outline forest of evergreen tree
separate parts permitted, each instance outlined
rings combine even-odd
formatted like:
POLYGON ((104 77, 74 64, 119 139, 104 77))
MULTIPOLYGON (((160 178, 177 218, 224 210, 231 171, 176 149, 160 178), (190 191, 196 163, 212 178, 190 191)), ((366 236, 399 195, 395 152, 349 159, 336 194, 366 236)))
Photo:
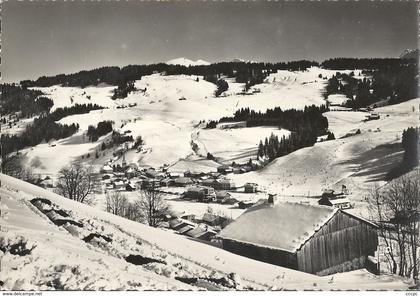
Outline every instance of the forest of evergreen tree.
POLYGON ((307 106, 302 110, 291 109, 287 110, 283 110, 278 107, 273 109, 269 109, 265 112, 257 112, 248 108, 243 108, 239 110, 231 117, 224 117, 217 121, 211 121, 207 124, 207 128, 215 128, 219 122, 230 122, 245 121, 247 127, 264 126, 274 126, 291 131, 290 137, 283 137, 279 140, 277 136, 273 135, 260 142, 258 152, 259 157, 266 157, 271 161, 276 158, 285 155, 302 148, 314 145, 317 141, 317 137, 323 135, 328 135, 328 140, 334 139, 334 135, 328 131, 328 119, 321 114, 329 111, 327 107, 323 105, 319 107, 312 104, 312 106, 307 106))
POLYGON ((328 69, 345 70, 359 69, 359 72, 365 76, 363 79, 355 78, 354 71, 349 74, 338 72, 333 77, 329 79, 325 91, 326 98, 331 94, 343 94, 349 99, 344 106, 356 109, 371 105, 374 107, 375 103, 386 100, 388 104, 395 104, 418 97, 418 62, 414 59, 331 59, 322 63, 323 67, 328 69))
POLYGON ((403 131, 401 143, 404 150, 403 158, 401 162, 395 167, 388 172, 386 176, 387 180, 391 180, 400 176, 408 172, 419 164, 419 149, 420 141, 419 143, 420 135, 420 130, 418 127, 414 128, 415 127, 411 127, 403 131))
POLYGON ((27 126, 22 134, 18 135, 1 134, 2 150, 2 155, 6 155, 13 152, 17 152, 25 148, 37 145, 43 142, 47 142, 53 139, 56 140, 66 138, 76 133, 79 128, 78 124, 74 124, 68 125, 56 123, 56 122, 65 117, 70 115, 88 113, 92 110, 102 109, 103 108, 95 104, 77 104, 72 107, 58 108, 54 111, 50 113, 43 112, 39 117, 34 119, 33 123, 27 126))

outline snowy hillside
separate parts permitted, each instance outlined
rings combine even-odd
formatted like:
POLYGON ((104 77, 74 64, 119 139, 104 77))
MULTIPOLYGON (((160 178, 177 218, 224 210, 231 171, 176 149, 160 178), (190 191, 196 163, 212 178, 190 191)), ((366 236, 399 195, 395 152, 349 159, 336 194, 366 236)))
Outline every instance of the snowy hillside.
POLYGON ((0 276, 5 290, 142 290, 216 290, 255 289, 260 290, 283 289, 320 289, 324 290, 337 289, 353 289, 356 281, 358 289, 407 289, 408 284, 398 277, 383 275, 379 277, 362 270, 339 274, 332 277, 320 277, 256 261, 230 253, 218 248, 189 239, 166 230, 153 228, 106 213, 92 207, 72 201, 30 184, 4 175, 0 175, 1 184, 0 193, 2 200, 0 250, 2 265, 0 276))
POLYGON ((199 59, 195 61, 188 59, 184 57, 181 57, 179 58, 172 59, 166 62, 165 63, 169 65, 180 65, 188 67, 189 66, 209 65, 210 65, 210 63, 204 60, 199 59))
MULTIPOLYGON (((71 137, 57 141, 52 145, 44 143, 21 151, 25 165, 36 173, 55 177, 60 169, 74 162, 80 162, 86 165, 93 164, 96 171, 112 158, 112 165, 122 164, 123 158, 113 155, 116 148, 101 150, 102 144, 111 141, 111 133, 105 135, 91 143, 86 135, 88 127, 105 120, 113 121, 113 130, 136 138, 140 135, 144 142, 140 150, 132 149, 125 152, 125 162, 142 167, 158 168, 167 165, 169 171, 176 172, 193 171, 207 173, 216 171, 221 164, 244 163, 257 158, 258 142, 273 133, 281 137, 290 135, 289 131, 275 127, 244 127, 221 129, 205 129, 206 122, 233 115, 239 108, 247 108, 263 112, 270 108, 300 109, 313 104, 318 106, 325 103, 323 91, 327 79, 337 72, 314 67, 305 71, 280 71, 270 74, 263 83, 252 86, 249 93, 243 94, 244 85, 227 78, 230 88, 220 97, 215 97, 216 85, 205 80, 200 76, 156 74, 145 76, 135 82, 135 90, 124 99, 111 100, 112 87, 105 86, 81 88, 56 86, 40 89, 55 102, 53 108, 71 106, 84 103, 94 103, 107 108, 83 114, 72 115, 62 118, 58 123, 67 124, 77 123, 80 127, 79 131, 71 137), (207 160, 209 154, 213 157, 207 160)), ((398 144, 403 130, 409 127, 418 125, 418 106, 420 98, 399 104, 375 109, 380 116, 379 120, 365 121, 368 112, 335 110, 324 114, 329 124, 329 130, 335 134, 336 140, 318 143, 311 147, 304 148, 277 159, 261 170, 227 176, 239 187, 248 182, 257 182, 262 193, 275 192, 285 200, 290 200, 317 203, 317 198, 325 188, 332 188, 338 192, 345 184, 351 193, 349 197, 355 208, 351 210, 363 216, 366 210, 365 197, 374 184, 384 182, 384 175, 401 157, 402 151, 398 144)), ((171 205, 176 209, 189 211, 200 216, 206 211, 207 205, 174 200, 178 195, 169 197, 171 205)), ((217 211, 236 218, 243 210, 226 205, 210 205, 217 211)), ((344 100, 343 95, 334 95, 327 98, 338 105, 344 100)), ((96 197, 100 208, 103 204, 104 188, 96 197)), ((232 195, 239 200, 254 199, 249 197, 232 195)))
MULTIPOLYGON (((398 104, 375 109, 382 117, 378 120, 363 122, 366 116, 366 112, 331 111, 325 114, 329 122, 329 128, 338 138, 348 134, 352 136, 316 144, 312 147, 303 148, 288 155, 277 159, 261 170, 240 175, 231 175, 237 184, 242 184, 251 180, 263 185, 269 191, 284 195, 284 199, 289 200, 293 194, 295 200, 307 200, 305 196, 319 195, 326 188, 331 188, 339 192, 344 183, 350 190, 350 199, 359 205, 364 203, 364 199, 370 190, 376 183, 383 184, 383 175, 400 160, 402 150, 397 148, 403 130, 409 127, 418 126, 420 98, 398 104), (353 135, 360 128, 361 134, 353 135)), ((364 207, 356 207, 353 211, 363 211, 364 207)), ((312 199, 315 204, 318 199, 312 199)))
MULTIPOLYGON (((208 152, 218 154, 226 162, 239 155, 256 157, 255 153, 258 142, 271 134, 271 129, 259 129, 258 136, 255 140, 247 139, 249 143, 245 146, 232 145, 232 139, 228 132, 217 133, 204 131, 200 134, 199 120, 217 120, 224 116, 230 116, 238 109, 247 107, 257 111, 264 111, 269 108, 281 107, 283 109, 302 109, 309 104, 321 105, 325 103, 322 93, 326 80, 318 77, 320 73, 324 77, 331 77, 336 71, 313 68, 300 72, 281 71, 268 76, 265 83, 252 87, 251 90, 259 89, 251 95, 244 95, 242 91, 243 85, 229 80, 231 86, 227 91, 225 97, 214 98, 216 86, 200 77, 183 75, 164 76, 159 74, 145 76, 135 82, 136 91, 130 93, 126 99, 111 100, 113 87, 106 86, 81 88, 54 86, 46 88, 40 88, 54 103, 53 109, 80 104, 97 104, 109 109, 92 111, 86 114, 72 115, 61 119, 60 123, 66 124, 77 123, 80 127, 79 133, 70 138, 59 141, 55 147, 38 146, 23 150, 27 164, 36 172, 56 174, 60 167, 66 165, 71 160, 80 160, 83 155, 94 153, 94 148, 100 145, 100 141, 95 144, 83 142, 83 136, 89 125, 96 125, 99 121, 110 120, 114 122, 114 129, 124 132, 130 131, 134 138, 141 135, 145 142, 145 153, 128 152, 127 160, 143 166, 151 165, 156 167, 166 164, 173 165, 196 155, 191 146, 192 141, 201 148, 197 153, 204 156, 208 152), (209 139, 217 139, 218 143, 214 150, 205 148, 209 139), (57 162, 55 152, 60 152, 61 160, 57 162), (43 164, 39 166, 34 166, 30 163, 39 163, 38 158, 43 164), (46 153, 50 149, 50 153, 46 153)), ((232 131, 244 136, 253 134, 252 130, 232 131)))

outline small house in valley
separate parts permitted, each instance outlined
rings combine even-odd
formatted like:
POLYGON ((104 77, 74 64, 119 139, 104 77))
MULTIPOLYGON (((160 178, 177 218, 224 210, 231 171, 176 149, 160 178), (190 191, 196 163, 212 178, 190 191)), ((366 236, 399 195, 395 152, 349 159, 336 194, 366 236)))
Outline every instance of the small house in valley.
POLYGON ((239 121, 235 122, 226 122, 218 123, 216 126, 217 128, 222 129, 242 128, 245 128, 247 125, 246 121, 239 121))
POLYGON ((352 207, 351 204, 350 200, 347 198, 339 198, 331 199, 327 197, 323 196, 318 202, 319 205, 329 206, 334 208, 343 209, 348 209, 352 207))
POLYGON ((111 174, 113 173, 113 169, 112 167, 108 165, 105 165, 101 168, 100 172, 104 174, 111 174))
POLYGON ((221 191, 216 191, 216 201, 222 203, 230 199, 231 198, 231 194, 228 192, 223 190, 221 191))
POLYGON ((380 119, 380 117, 379 113, 373 112, 370 113, 370 114, 366 116, 367 120, 376 120, 380 119))
POLYGON ((196 224, 190 221, 183 219, 175 219, 170 221, 169 220, 169 224, 171 228, 177 231, 186 226, 191 226, 191 228, 193 228, 197 225, 196 224))
POLYGON ((252 207, 255 203, 251 201, 242 201, 238 202, 238 207, 241 209, 246 209, 252 207))
POLYGON ((186 232, 185 235, 186 235, 193 238, 201 240, 210 241, 212 237, 216 236, 216 232, 207 227, 203 227, 199 226, 186 232))
POLYGON ((166 187, 171 186, 175 184, 175 181, 174 180, 169 178, 164 178, 166 179, 160 180, 160 186, 166 187))
POLYGON ((205 186, 214 188, 216 190, 228 190, 235 189, 235 183, 228 179, 210 179, 202 181, 202 185, 205 186))
POLYGON ((378 243, 377 226, 373 223, 344 211, 330 207, 284 202, 275 202, 274 199, 271 203, 267 201, 259 203, 245 211, 242 215, 223 229, 218 236, 222 241, 223 248, 231 252, 258 260, 317 275, 325 275, 364 268, 369 256, 374 256, 378 243))
POLYGON ((245 193, 253 193, 257 192, 258 188, 258 184, 254 183, 247 183, 244 185, 244 189, 245 193))
POLYGON ((200 186, 193 186, 188 188, 186 192, 184 193, 184 197, 188 199, 191 199, 203 202, 214 201, 216 201, 216 195, 214 189, 210 187, 200 186))
POLYGON ((231 166, 227 165, 222 165, 218 167, 217 170, 218 173, 225 174, 231 173, 233 172, 233 168, 231 166))
POLYGON ((121 180, 119 181, 115 181, 114 184, 114 189, 119 190, 121 191, 126 189, 125 186, 126 188, 126 184, 121 180))
POLYGON ((190 185, 192 185, 194 183, 192 179, 187 177, 180 177, 175 179, 174 184, 175 186, 184 187, 190 185))

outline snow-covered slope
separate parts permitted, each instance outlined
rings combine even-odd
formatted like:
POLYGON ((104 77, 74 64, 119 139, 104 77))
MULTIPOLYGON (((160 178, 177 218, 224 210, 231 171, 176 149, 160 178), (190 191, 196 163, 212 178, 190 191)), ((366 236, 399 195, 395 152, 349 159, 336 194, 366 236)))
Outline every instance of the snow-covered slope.
POLYGON ((288 130, 280 129, 273 127, 252 127, 248 128, 220 129, 206 129, 199 132, 198 137, 198 143, 203 145, 199 147, 203 149, 203 155, 206 155, 208 151, 214 156, 222 159, 223 163, 230 164, 233 162, 240 163, 246 163, 250 158, 254 159, 256 157, 258 150, 258 145, 260 140, 264 142, 264 139, 270 137, 271 134, 277 135, 281 139, 283 136, 288 137, 290 133, 288 130))
POLYGON ((59 86, 43 87, 35 87, 33 88, 41 91, 47 95, 53 102, 54 104, 50 111, 53 111, 58 108, 70 107, 76 104, 96 104, 103 107, 113 107, 116 103, 111 99, 115 86, 102 85, 100 86, 92 86, 83 88, 75 87, 63 87, 59 86))
POLYGON ((358 289, 406 289, 408 285, 397 277, 384 275, 379 277, 370 274, 363 270, 334 275, 333 280, 329 277, 319 277, 245 258, 164 230, 152 228, 64 198, 51 192, 5 175, 0 174, 2 185, 0 192, 2 199, 1 210, 0 254, 2 267, 0 273, 3 290, 44 290, 48 289, 67 290, 167 290, 203 289, 218 290, 241 289, 342 289, 354 289, 355 282, 358 289), (187 284, 184 279, 202 277, 200 284, 187 284), (148 261, 140 263, 140 259, 134 264, 127 258, 131 255, 148 261))
MULTIPOLYGON (((400 161, 401 149, 397 147, 401 138, 402 130, 419 125, 419 109, 420 97, 400 104, 375 109, 382 117, 378 120, 363 122, 367 113, 360 112, 332 111, 325 114, 329 122, 329 128, 338 138, 352 132, 354 134, 360 128, 361 134, 316 144, 312 147, 303 148, 283 157, 276 159, 262 170, 239 175, 231 175, 238 186, 251 180, 264 186, 269 191, 283 195, 286 200, 294 199, 299 200, 307 196, 319 195, 326 188, 331 188, 339 192, 344 183, 351 192, 350 199, 356 203, 363 203, 370 188, 377 183, 384 183, 384 174, 394 165, 400 161)), ((361 211, 365 207, 357 207, 354 211, 361 211)), ((315 204, 318 199, 311 199, 315 204)))
POLYGON ((93 149, 102 143, 98 142, 94 148, 81 140, 89 125, 94 125, 103 120, 114 120, 114 128, 121 131, 131 131, 134 138, 141 135, 145 142, 145 153, 129 152, 126 161, 137 163, 141 166, 150 165, 156 167, 166 164, 173 165, 180 161, 188 160, 196 154, 192 148, 192 142, 203 148, 208 139, 218 143, 214 149, 201 149, 198 154, 209 152, 219 154, 224 162, 242 155, 248 159, 250 155, 256 158, 256 146, 261 138, 267 137, 271 132, 267 129, 257 129, 265 133, 259 133, 253 144, 252 130, 247 129, 220 133, 216 131, 203 132, 204 138, 201 144, 201 135, 196 134, 203 125, 199 126, 200 120, 217 120, 225 116, 230 116, 238 109, 248 107, 255 110, 264 111, 269 108, 280 107, 284 109, 296 108, 301 109, 308 105, 320 105, 325 103, 322 94, 325 80, 317 76, 329 77, 336 72, 312 67, 306 71, 296 72, 282 71, 269 75, 265 83, 254 86, 251 90, 259 90, 251 95, 242 94, 243 85, 229 80, 230 86, 224 97, 214 98, 216 86, 200 77, 183 75, 166 76, 158 74, 146 76, 135 82, 136 91, 129 94, 126 99, 111 100, 113 86, 79 88, 54 86, 49 88, 41 88, 54 102, 53 109, 76 104, 93 103, 109 108, 93 111, 87 114, 74 115, 63 118, 60 122, 65 124, 78 123, 81 131, 71 138, 58 142, 57 147, 51 147, 51 154, 45 153, 48 148, 39 146, 22 151, 27 157, 28 166, 39 157, 42 161, 42 167, 31 167, 37 172, 56 174, 59 167, 51 164, 55 162, 63 166, 71 159, 80 159, 89 152, 92 156, 93 149), (232 145, 232 140, 239 139, 245 135, 247 145, 232 145), (57 162, 55 151, 61 151, 63 161, 57 162), (64 143, 82 146, 72 146, 72 152, 66 152, 69 146, 61 147, 64 143), (228 133, 239 133, 237 137, 228 133))
POLYGON ((171 65, 180 65, 188 67, 189 66, 209 65, 210 65, 210 63, 204 60, 199 59, 195 61, 188 59, 184 57, 181 57, 179 58, 172 59, 166 62, 166 64, 171 65))

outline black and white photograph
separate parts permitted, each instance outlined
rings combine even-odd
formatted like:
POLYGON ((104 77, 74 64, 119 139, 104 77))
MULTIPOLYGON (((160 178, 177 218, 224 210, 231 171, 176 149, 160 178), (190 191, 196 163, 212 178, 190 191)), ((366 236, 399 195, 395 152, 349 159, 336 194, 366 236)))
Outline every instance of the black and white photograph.
POLYGON ((0 290, 3 295, 47 295, 52 291, 115 293, 155 291, 167 292, 240 291, 253 294, 257 291, 295 292, 344 291, 353 295, 389 291, 415 296, 420 289, 420 186, 419 1, 314 1, 258 0, 236 1, 175 0, 171 1, 11 0, 1 2, 0 93, 0 290))

